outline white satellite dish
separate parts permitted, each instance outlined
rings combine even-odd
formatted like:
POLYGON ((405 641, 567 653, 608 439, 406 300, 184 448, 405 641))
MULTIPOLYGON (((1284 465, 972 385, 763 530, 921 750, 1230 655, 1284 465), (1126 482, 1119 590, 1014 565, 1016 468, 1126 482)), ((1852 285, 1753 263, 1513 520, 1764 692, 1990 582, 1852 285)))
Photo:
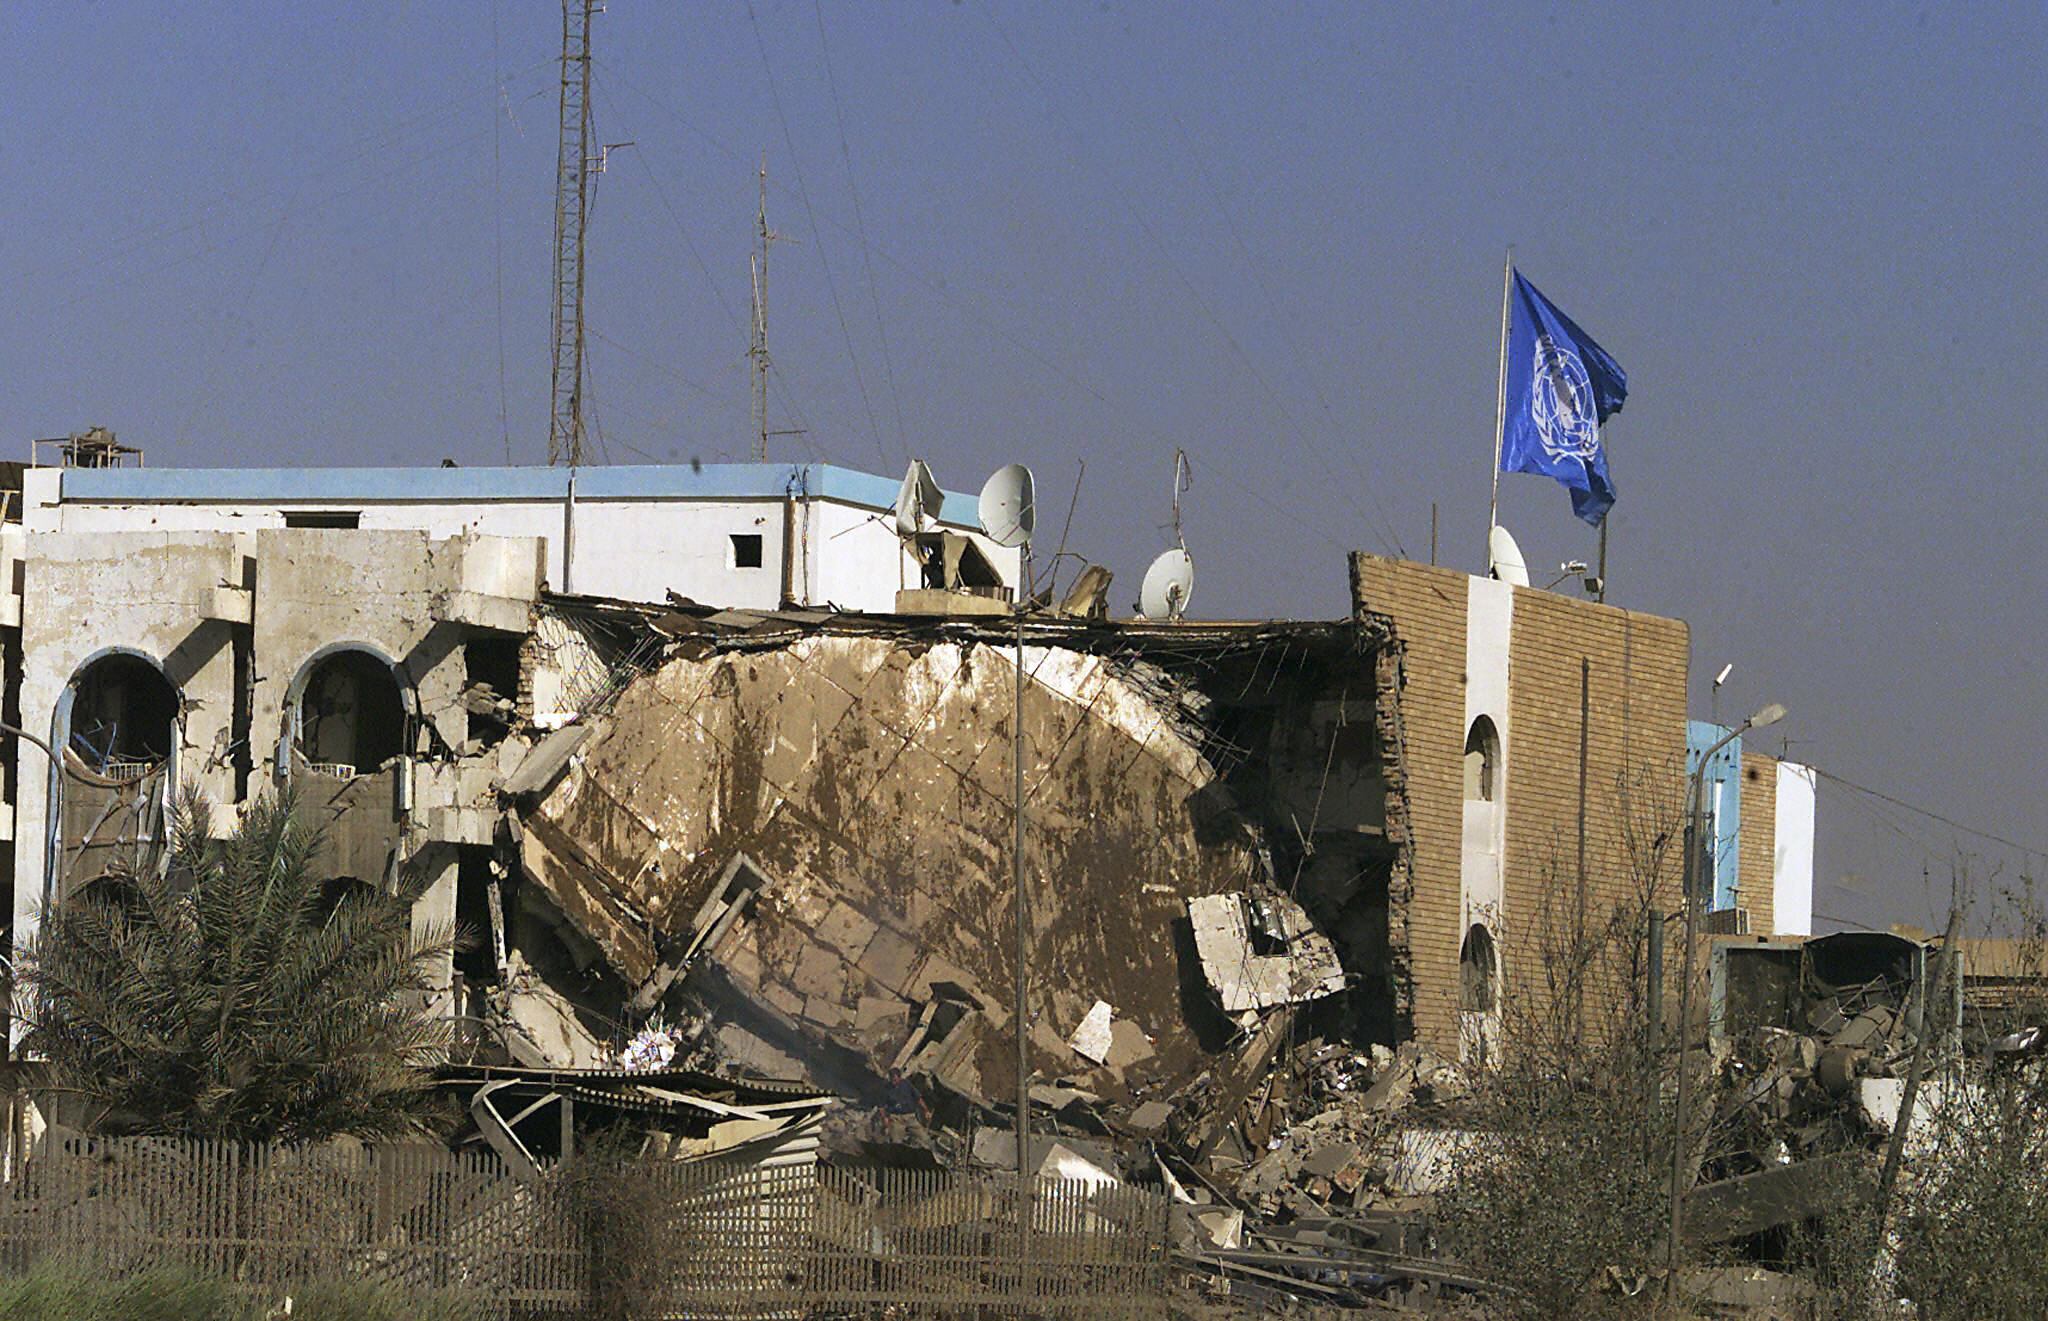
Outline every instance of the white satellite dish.
POLYGON ((944 496, 928 466, 923 460, 912 459, 900 488, 895 507, 895 524, 899 536, 912 537, 922 530, 925 520, 937 518, 943 506, 944 496))
POLYGON ((995 472, 984 485, 979 498, 979 518, 983 532, 1004 548, 1029 545, 1035 526, 1034 480, 1029 469, 1020 464, 1011 464, 995 472))
POLYGON ((1158 556, 1149 567, 1141 585, 1139 605, 1140 613, 1149 618, 1179 619, 1184 614, 1191 596, 1194 578, 1194 567, 1192 559, 1184 548, 1177 547, 1158 556))
POLYGON ((1491 530, 1489 542, 1490 576, 1511 585, 1526 587, 1531 584, 1525 560, 1515 540, 1504 526, 1495 525, 1491 530))

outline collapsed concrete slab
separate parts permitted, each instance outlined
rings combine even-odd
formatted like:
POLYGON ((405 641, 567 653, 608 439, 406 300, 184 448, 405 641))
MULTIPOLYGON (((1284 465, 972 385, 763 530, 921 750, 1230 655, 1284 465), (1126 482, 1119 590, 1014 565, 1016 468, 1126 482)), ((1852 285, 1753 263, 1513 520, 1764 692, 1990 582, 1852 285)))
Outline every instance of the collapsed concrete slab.
POLYGON ((1316 930, 1299 904, 1285 896, 1238 893, 1192 897, 1187 905, 1197 951, 1206 980, 1227 1013, 1236 1014, 1311 1000, 1340 991, 1345 983, 1344 970, 1329 939, 1316 930))
MULTIPOLYGON (((896 1067, 977 1108, 1015 1094, 1012 755, 1024 759, 1032 1001, 1026 1034, 1033 1073, 1071 1080, 1121 1110, 1189 1084, 1243 1029, 1227 1019, 1325 999, 1365 1037, 1390 1033, 1395 1017, 1387 886, 1397 851, 1384 837, 1386 779, 1374 724, 1376 635, 1370 624, 1118 627, 1033 621, 1023 653, 1024 725, 1011 726, 1019 674, 1011 639, 978 623, 749 614, 703 617, 574 734, 548 739, 504 783, 515 808, 524 900, 594 956, 622 1015, 664 1004, 700 1025, 693 1044, 707 1063, 741 1063, 857 1094, 896 1067)), ((535 948, 533 968, 564 963, 535 948)))

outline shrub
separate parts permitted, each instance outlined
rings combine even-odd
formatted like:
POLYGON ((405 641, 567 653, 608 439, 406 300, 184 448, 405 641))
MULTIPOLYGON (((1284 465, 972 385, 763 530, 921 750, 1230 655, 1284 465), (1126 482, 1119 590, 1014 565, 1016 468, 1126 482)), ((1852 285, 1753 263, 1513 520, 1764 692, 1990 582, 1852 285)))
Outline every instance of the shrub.
POLYGON ((442 1292, 424 1293, 359 1281, 325 1282, 279 1292, 276 1297, 246 1294, 228 1282, 181 1270, 154 1270, 123 1279, 108 1278, 103 1271, 85 1264, 46 1260, 24 1276, 0 1278, 0 1321, 261 1321, 282 1315, 282 1298, 291 1297, 290 1321, 480 1321, 488 1314, 483 1300, 442 1292))

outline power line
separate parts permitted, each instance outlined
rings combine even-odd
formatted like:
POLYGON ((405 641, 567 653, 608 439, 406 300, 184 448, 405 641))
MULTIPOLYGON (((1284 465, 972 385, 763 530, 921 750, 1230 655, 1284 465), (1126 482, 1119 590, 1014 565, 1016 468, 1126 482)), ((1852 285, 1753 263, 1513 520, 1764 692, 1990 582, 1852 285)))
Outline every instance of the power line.
POLYGON ((818 28, 828 88, 833 103, 835 118, 856 226, 859 233, 859 246, 868 283, 870 301, 876 321, 879 343, 896 423, 899 447, 907 448, 907 433, 904 423, 901 399, 894 376, 887 332, 882 312, 857 182, 851 159, 841 101, 829 52, 820 0, 814 0, 814 13, 818 28))
MULTIPOLYGON (((471 85, 429 107, 346 143, 319 165, 277 179, 275 188, 238 192, 226 189, 194 219, 138 227, 110 246, 77 263, 47 274, 53 284, 68 285, 85 272, 107 274, 110 261, 215 224, 214 205, 228 208, 231 218, 227 224, 247 223, 262 224, 277 207, 264 199, 282 192, 289 199, 296 199, 311 178, 334 174, 364 160, 390 160, 392 143, 414 128, 434 120, 459 117, 460 110, 478 88, 471 85)), ((554 62, 546 59, 515 71, 505 81, 494 76, 491 85, 524 77, 554 62)), ((399 169, 410 168, 429 158, 406 155, 399 169)), ((386 170, 370 177, 372 183, 398 172, 386 170)), ((465 145, 480 134, 470 134, 453 145, 465 145)), ((520 99, 530 99, 545 92, 545 87, 520 99)), ((352 187, 328 198, 348 195, 352 187)), ((210 245, 202 251, 216 250, 210 245)))
MULTIPOLYGON (((1269 319, 1295 358, 1297 367, 1309 385, 1334 433, 1339 427, 1336 415, 1318 376, 1310 367, 1308 357, 1290 332, 1288 319, 1279 313, 1280 302, 1268 283, 1261 267, 1254 257, 1210 172, 1177 113, 1173 118, 1188 149, 1188 155, 1210 193, 1245 266, 1266 299, 1269 319)), ((1405 551, 1391 516, 1380 499, 1376 484, 1368 482, 1365 489, 1384 530, 1405 558, 1405 551)), ((1380 529, 1372 529, 1379 536, 1380 529)))
MULTIPOLYGON (((1017 334, 1009 325, 961 294, 955 282, 935 279, 926 271, 896 255, 886 244, 869 238, 866 245, 890 267, 975 324, 1093 402, 1121 416, 1131 429, 1170 449, 1183 443, 1183 439, 1167 435, 1146 415, 1130 413, 1115 396, 1071 367, 1054 359, 1037 344, 1017 334)), ((751 164, 751 159, 744 150, 711 134, 675 107, 611 65, 605 65, 606 76, 669 117, 715 152, 738 164, 751 164)), ((1240 488, 1288 524, 1299 523, 1298 512, 1264 495, 1255 485, 1240 488)), ((1353 549, 1318 520, 1305 524, 1309 531, 1344 554, 1353 549)), ((822 218, 846 238, 859 242, 861 236, 837 218, 827 214, 822 218)), ((782 383, 784 367, 777 363, 776 377, 782 383)), ((799 414, 798 426, 807 425, 799 414)))
MULTIPOLYGON (((1251 375, 1298 437, 1306 444, 1338 489, 1343 490, 1366 527, 1389 553, 1403 556, 1398 536, 1376 525, 1339 475, 1333 462, 1293 413, 1168 248, 1154 227, 1131 199, 1127 191, 1119 190, 1118 195, 1129 215, 1203 315, 1251 375)), ((1081 141, 1086 139, 1064 115, 1052 89, 990 11, 984 7, 982 16, 1036 87, 1048 113, 1060 119, 1070 139, 1081 141)))
MULTIPOLYGON (((222 229, 223 234, 245 226, 262 228, 283 219, 289 214, 318 215, 328 209, 331 204, 377 184, 405 175, 471 146, 484 138, 486 132, 480 128, 435 148, 419 153, 399 154, 398 164, 333 190, 301 200, 295 190, 275 213, 239 212, 222 229)), ((92 299, 105 284, 123 278, 128 272, 102 261, 99 279, 66 285, 73 293, 20 313, 33 319, 92 299)), ((229 246, 221 236, 206 240, 200 248, 150 266, 151 273, 167 272, 219 253, 229 246)), ((206 226, 202 219, 165 234, 167 238, 206 226)), ((544 94, 544 90, 530 94, 526 100, 544 94)))
POLYGON ((1857 783, 1816 766, 1810 766, 1817 776, 1849 789, 1942 824, 1962 833, 1986 840, 2030 856, 2048 857, 2048 850, 2022 844, 1991 832, 1964 824, 1931 809, 1925 808, 1857 783))
POLYGON ((789 152, 799 191, 818 249, 819 258, 857 386, 878 453, 886 466, 889 460, 860 365, 823 241, 823 236, 808 194, 788 118, 784 110, 752 1, 748 0, 747 11, 770 92, 789 152))
POLYGON ((507 354, 505 332, 503 235, 502 154, 502 125, 499 121, 501 108, 507 108, 505 82, 500 73, 499 0, 492 0, 492 70, 497 79, 497 100, 492 107, 493 137, 492 168, 494 239, 494 286, 496 309, 496 335, 501 432, 506 464, 512 465, 513 455, 509 426, 507 354))
MULTIPOLYGON (((715 277, 711 268, 648 162, 648 152, 633 153, 653 188, 658 199, 673 223, 686 248, 728 320, 736 324, 743 324, 743 319, 715 277)), ((613 71, 610 65, 604 65, 609 77, 613 71)))

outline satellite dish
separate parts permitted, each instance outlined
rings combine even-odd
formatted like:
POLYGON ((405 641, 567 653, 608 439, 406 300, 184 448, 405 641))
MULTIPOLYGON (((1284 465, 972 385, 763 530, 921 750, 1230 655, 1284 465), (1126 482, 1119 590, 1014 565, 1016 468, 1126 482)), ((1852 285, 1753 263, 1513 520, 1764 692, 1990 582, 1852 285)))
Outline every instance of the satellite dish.
POLYGON ((1495 525, 1491 530, 1489 542, 1490 576, 1511 585, 1526 587, 1531 585, 1525 561, 1515 540, 1504 526, 1495 525))
POLYGON ((1193 560, 1183 548, 1175 548, 1159 555, 1148 568, 1141 586, 1139 612, 1149 618, 1180 619, 1184 613, 1191 595, 1194 577, 1193 560))
POLYGON ((1002 547, 1017 547, 1029 545, 1035 526, 1034 480, 1029 469, 1020 464, 1011 464, 995 472, 984 485, 979 498, 979 520, 984 533, 1002 547))
POLYGON ((923 460, 912 459, 900 488, 895 507, 895 524, 899 536, 910 537, 920 532, 926 519, 936 519, 942 509, 944 496, 928 466, 923 460))

